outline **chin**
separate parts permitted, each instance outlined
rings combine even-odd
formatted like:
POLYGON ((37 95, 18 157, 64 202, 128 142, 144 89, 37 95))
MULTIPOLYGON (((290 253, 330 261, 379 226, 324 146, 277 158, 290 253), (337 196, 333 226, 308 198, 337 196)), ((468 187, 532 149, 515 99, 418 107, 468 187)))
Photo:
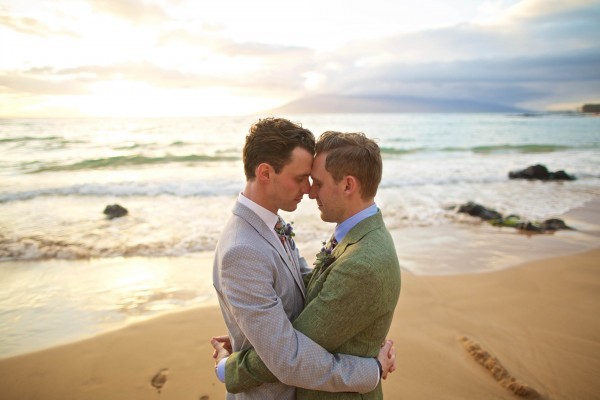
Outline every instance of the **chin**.
POLYGON ((327 215, 322 212, 321 213, 320 217, 323 222, 334 222, 336 221, 332 221, 330 218, 329 219, 327 215))
POLYGON ((292 205, 284 207, 286 208, 282 207, 281 209, 287 212, 292 212, 296 210, 297 208, 297 204, 294 204, 292 205))

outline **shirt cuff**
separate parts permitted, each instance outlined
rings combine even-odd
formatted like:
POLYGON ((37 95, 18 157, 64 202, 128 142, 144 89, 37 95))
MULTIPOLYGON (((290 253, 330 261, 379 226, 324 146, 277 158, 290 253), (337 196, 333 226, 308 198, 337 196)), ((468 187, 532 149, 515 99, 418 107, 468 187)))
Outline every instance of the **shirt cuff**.
POLYGON ((378 357, 373 357, 377 366, 377 378, 378 376, 377 382, 371 391, 375 390, 381 381, 382 369, 381 364, 377 358, 378 357))
POLYGON ((227 357, 225 358, 224 358, 220 361, 219 362, 216 367, 216 373, 219 380, 223 383, 225 383, 225 367, 228 357, 227 357))

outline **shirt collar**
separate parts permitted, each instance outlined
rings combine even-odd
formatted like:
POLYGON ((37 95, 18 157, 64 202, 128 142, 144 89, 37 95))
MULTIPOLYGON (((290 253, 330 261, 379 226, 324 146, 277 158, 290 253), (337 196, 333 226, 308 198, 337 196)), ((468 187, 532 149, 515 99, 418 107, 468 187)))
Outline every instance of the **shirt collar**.
POLYGON ((240 192, 238 199, 239 203, 247 207, 260 217, 259 218, 263 220, 268 227, 273 229, 278 221, 278 215, 273 213, 265 208, 246 197, 240 192))
POLYGON ((334 235, 338 243, 342 241, 349 231, 361 221, 376 214, 378 210, 376 203, 371 205, 347 219, 341 223, 337 225, 334 231, 334 235))

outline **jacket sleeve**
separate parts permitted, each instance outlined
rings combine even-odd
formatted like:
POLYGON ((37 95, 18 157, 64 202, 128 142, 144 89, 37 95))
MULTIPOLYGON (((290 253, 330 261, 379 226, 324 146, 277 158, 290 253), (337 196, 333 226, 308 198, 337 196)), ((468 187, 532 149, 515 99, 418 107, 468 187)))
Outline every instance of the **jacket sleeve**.
POLYGON ((242 352, 231 354, 226 364, 226 388, 231 394, 250 389, 263 383, 278 380, 287 385, 322 391, 338 391, 367 392, 373 390, 379 382, 379 375, 376 361, 371 358, 364 358, 347 355, 333 355, 302 333, 294 329, 286 314, 281 301, 274 289, 274 279, 277 274, 275 262, 262 250, 250 246, 237 246, 229 250, 223 257, 220 271, 221 295, 230 312, 242 331, 254 348, 251 352, 242 352), (261 359, 265 362, 257 366, 261 359))

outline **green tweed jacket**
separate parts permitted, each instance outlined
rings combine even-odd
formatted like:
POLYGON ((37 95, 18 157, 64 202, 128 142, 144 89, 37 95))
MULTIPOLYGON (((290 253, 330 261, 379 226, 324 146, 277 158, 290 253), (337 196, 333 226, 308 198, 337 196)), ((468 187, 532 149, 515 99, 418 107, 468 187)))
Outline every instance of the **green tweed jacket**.
MULTIPOLYGON (((332 353, 341 353, 367 357, 376 357, 389 329, 400 292, 400 269, 393 241, 384 224, 381 212, 358 223, 335 248, 331 254, 336 258, 326 269, 318 265, 304 280, 308 282, 305 308, 293 323, 294 328, 306 335, 332 353)), ((238 393, 268 382, 273 382, 277 380, 260 359, 252 347, 231 355, 226 364, 226 387, 229 392, 238 393)), ((368 393, 326 392, 297 388, 297 399, 383 399, 381 381, 374 390, 368 393)))

